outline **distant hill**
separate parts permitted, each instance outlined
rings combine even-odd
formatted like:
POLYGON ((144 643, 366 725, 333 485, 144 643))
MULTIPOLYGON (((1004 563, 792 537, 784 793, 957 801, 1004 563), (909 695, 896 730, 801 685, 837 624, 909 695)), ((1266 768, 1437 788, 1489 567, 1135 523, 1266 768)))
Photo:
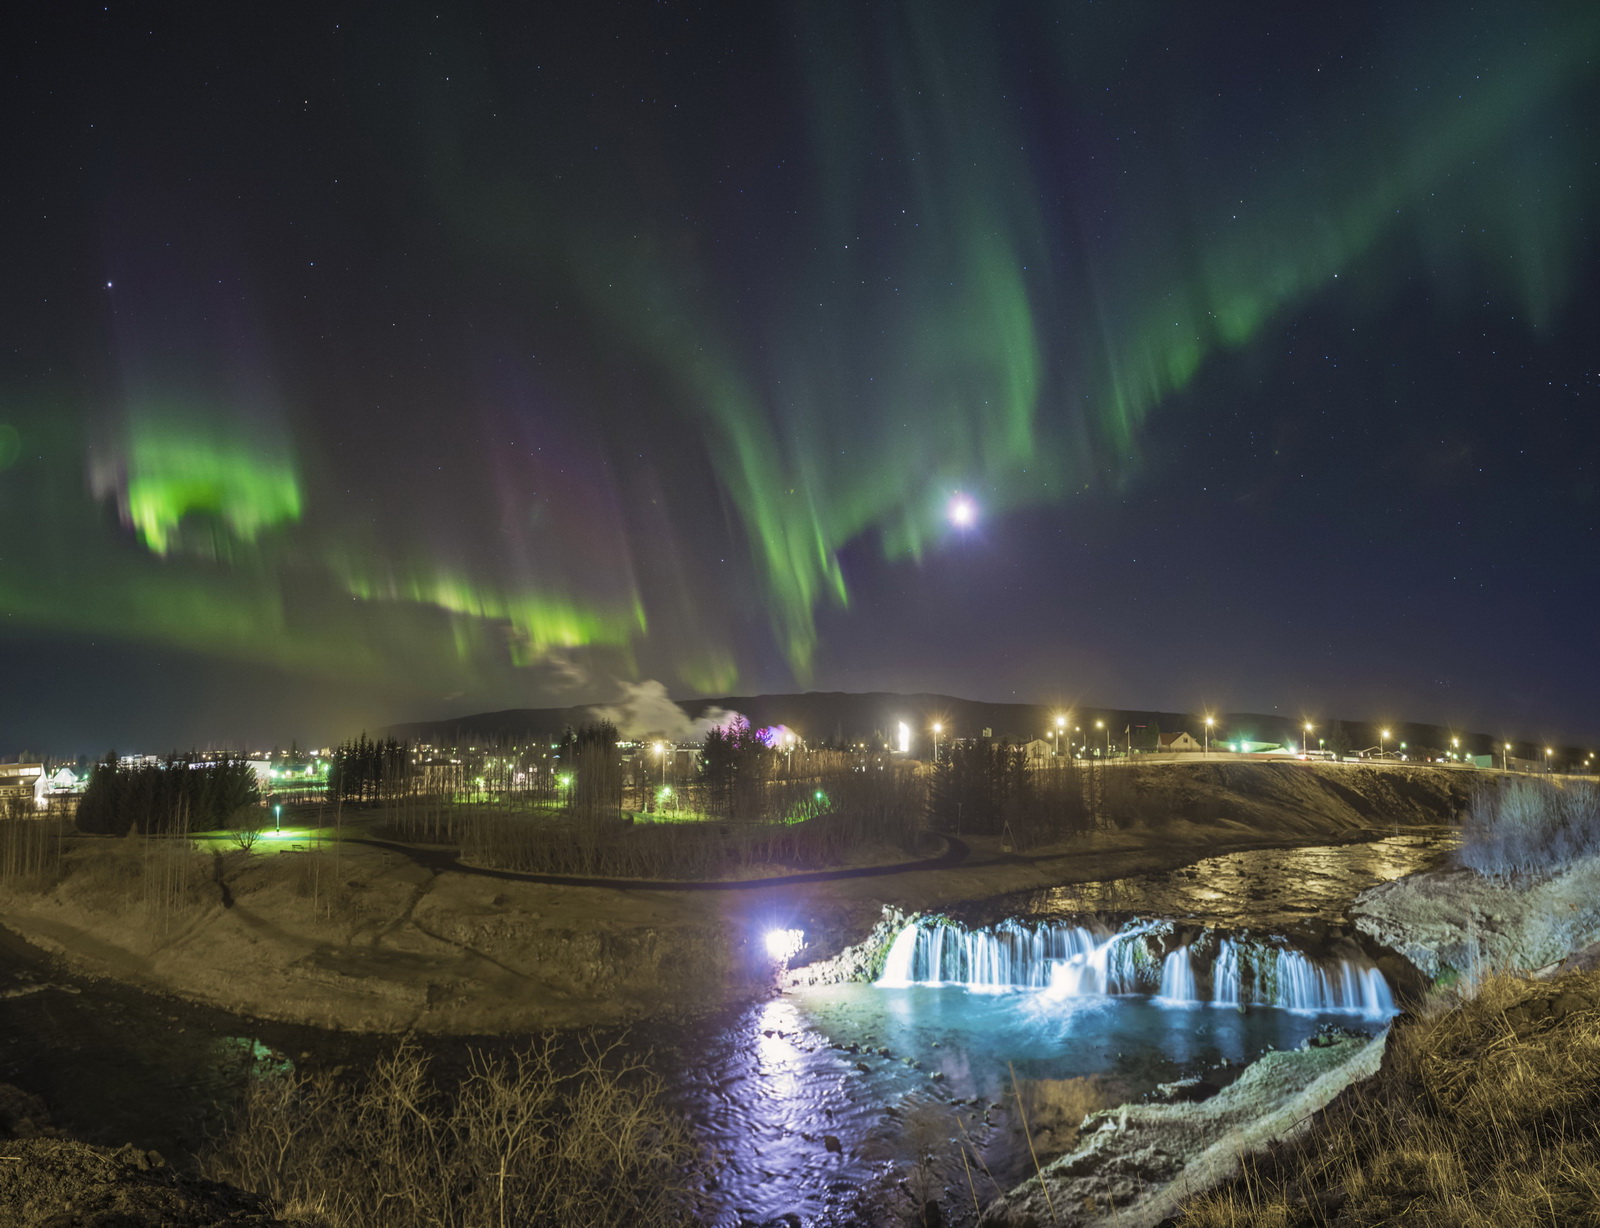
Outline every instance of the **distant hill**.
MULTIPOLYGON (((1203 724, 1198 714, 1084 707, 1068 711, 1050 705, 984 702, 937 694, 806 692, 671 701, 684 720, 677 730, 666 727, 677 713, 621 704, 611 713, 626 736, 643 738, 654 734, 679 739, 689 736, 688 723, 706 714, 731 711, 743 714, 756 726, 784 725, 811 743, 894 739, 899 722, 908 723, 916 750, 926 749, 934 721, 943 724, 942 738, 990 736, 1015 741, 1051 736, 1058 714, 1102 745, 1106 731, 1093 728, 1096 720, 1104 721, 1114 746, 1125 743, 1129 726, 1202 736, 1203 724)), ((581 707, 507 710, 444 720, 398 724, 383 732, 398 738, 450 745, 477 740, 552 738, 595 718, 596 705, 581 707)), ((1302 735, 1299 720, 1266 714, 1217 713, 1213 743, 1237 737, 1263 742, 1298 744, 1302 735)), ((1389 746, 1449 748, 1451 733, 1441 727, 1396 723, 1389 746)), ((1345 722, 1349 742, 1354 750, 1376 743, 1376 730, 1362 722, 1345 722)), ((1457 732, 1463 752, 1487 753, 1492 741, 1485 735, 1457 732)), ((1331 723, 1319 724, 1312 737, 1328 737, 1331 723)))

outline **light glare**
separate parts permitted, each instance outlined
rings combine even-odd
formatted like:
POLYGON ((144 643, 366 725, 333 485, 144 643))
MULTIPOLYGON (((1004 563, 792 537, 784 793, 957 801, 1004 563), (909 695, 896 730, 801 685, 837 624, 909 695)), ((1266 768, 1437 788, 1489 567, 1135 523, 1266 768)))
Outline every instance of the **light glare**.
POLYGON ((774 929, 767 932, 765 936, 765 943, 768 956, 777 961, 786 961, 799 951, 804 944, 804 931, 799 929, 774 929))

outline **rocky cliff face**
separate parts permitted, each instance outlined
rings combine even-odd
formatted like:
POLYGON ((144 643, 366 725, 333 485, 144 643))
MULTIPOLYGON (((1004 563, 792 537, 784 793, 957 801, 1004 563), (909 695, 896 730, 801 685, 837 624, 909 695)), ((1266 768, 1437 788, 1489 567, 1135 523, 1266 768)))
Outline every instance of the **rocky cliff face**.
POLYGON ((1455 974, 1473 980, 1490 971, 1533 972, 1551 968, 1570 954, 1600 940, 1600 862, 1585 862, 1546 880, 1512 886, 1488 881, 1468 870, 1456 869, 1413 875, 1363 891, 1350 911, 1358 930, 1401 954, 1430 978, 1455 974))

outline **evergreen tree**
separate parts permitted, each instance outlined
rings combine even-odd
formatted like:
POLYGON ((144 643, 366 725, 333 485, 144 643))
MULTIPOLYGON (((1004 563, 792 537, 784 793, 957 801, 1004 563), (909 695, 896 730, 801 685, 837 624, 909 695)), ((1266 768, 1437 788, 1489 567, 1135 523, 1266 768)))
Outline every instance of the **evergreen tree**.
POLYGON ((112 753, 94 768, 75 817, 79 831, 123 836, 133 830, 145 834, 221 829, 240 808, 259 803, 259 790, 253 769, 243 760, 200 761, 191 756, 170 755, 162 763, 123 767, 112 753))
POLYGON ((626 776, 618 747, 619 731, 613 723, 603 720, 586 724, 576 731, 566 729, 559 747, 561 761, 570 775, 569 806, 575 814, 587 817, 616 816, 620 813, 626 776))
POLYGON ((726 725, 709 730, 704 740, 702 752, 702 781, 706 787, 708 811, 721 817, 758 818, 761 814, 765 783, 773 754, 743 717, 737 717, 726 725))
POLYGON ((1004 823, 1008 804, 1023 796, 1028 784, 1026 757, 1023 749, 985 740, 953 743, 934 770, 929 792, 929 820, 934 827, 977 833, 999 833, 1004 823))

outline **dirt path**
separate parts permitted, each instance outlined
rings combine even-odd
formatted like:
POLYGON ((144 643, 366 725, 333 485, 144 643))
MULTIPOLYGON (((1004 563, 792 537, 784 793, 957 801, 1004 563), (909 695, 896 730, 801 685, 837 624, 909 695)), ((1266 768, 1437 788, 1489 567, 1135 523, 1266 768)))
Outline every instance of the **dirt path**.
POLYGON ((461 861, 459 855, 447 849, 408 845, 370 837, 348 837, 343 843, 369 846, 401 854, 420 867, 436 872, 451 872, 506 881, 627 891, 728 891, 878 877, 952 868, 962 865, 970 855, 970 847, 957 838, 945 836, 945 850, 936 857, 909 862, 798 873, 739 880, 711 880, 707 881, 611 878, 548 874, 484 867, 461 861))

